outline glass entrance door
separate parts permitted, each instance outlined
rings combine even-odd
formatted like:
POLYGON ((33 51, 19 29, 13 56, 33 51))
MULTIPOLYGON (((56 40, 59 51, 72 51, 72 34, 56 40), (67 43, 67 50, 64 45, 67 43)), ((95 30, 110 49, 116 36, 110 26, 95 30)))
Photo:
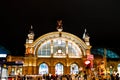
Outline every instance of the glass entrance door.
POLYGON ((55 69, 55 74, 59 75, 63 74, 63 65, 61 63, 57 63, 59 64, 56 64, 55 69))
POLYGON ((79 72, 78 65, 76 64, 72 64, 70 67, 71 74, 77 74, 79 72))
POLYGON ((43 74, 41 75, 45 74, 48 74, 48 65, 46 63, 42 63, 39 67, 39 74, 43 74))

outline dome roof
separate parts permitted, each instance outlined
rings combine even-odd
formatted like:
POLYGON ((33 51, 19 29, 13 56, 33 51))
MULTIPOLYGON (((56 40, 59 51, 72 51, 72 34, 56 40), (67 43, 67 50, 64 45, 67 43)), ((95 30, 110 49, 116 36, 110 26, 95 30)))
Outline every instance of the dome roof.
POLYGON ((63 32, 54 31, 56 32, 50 32, 43 35, 39 37, 31 44, 30 45, 26 44, 26 48, 27 47, 29 46, 34 47, 34 54, 38 55, 37 54, 43 55, 41 54, 49 55, 50 57, 51 52, 49 51, 52 51, 56 56, 58 52, 59 53, 58 51, 62 52, 60 51, 62 50, 63 55, 67 50, 70 54, 71 52, 71 57, 74 53, 75 56, 79 54, 80 56, 81 57, 82 57, 81 55, 86 55, 85 51, 86 49, 90 49, 92 47, 87 45, 86 45, 84 41, 78 37, 73 34, 66 32, 61 31, 63 32), (53 50, 49 50, 52 48, 50 46, 51 43, 55 46, 51 49, 53 50), (68 51, 65 46, 67 45, 68 47, 68 51), (74 51, 79 51, 77 52, 76 52, 74 51), (77 53, 79 52, 80 52, 81 53, 77 53))
MULTIPOLYGON (((116 53, 109 49, 106 49, 106 57, 112 59, 116 59, 120 58, 120 56, 116 53)), ((94 48, 96 49, 91 49, 91 53, 97 55, 105 56, 105 52, 104 48, 94 48)))
MULTIPOLYGON (((68 39, 74 42, 85 49, 90 49, 91 47, 86 45, 83 40, 76 36, 70 33, 66 32, 61 32, 62 36, 60 37, 64 38, 68 39)), ((61 36, 59 36, 59 32, 51 32, 47 33, 41 36, 35 40, 33 44, 34 46, 37 45, 38 45, 46 40, 54 38, 57 38, 61 36)))

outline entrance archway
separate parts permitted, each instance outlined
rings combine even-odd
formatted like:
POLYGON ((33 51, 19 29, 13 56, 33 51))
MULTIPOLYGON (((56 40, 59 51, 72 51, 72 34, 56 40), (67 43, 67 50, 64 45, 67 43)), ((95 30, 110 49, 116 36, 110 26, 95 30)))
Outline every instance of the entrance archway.
POLYGON ((55 65, 55 74, 59 75, 62 74, 63 74, 64 70, 63 64, 59 63, 55 65))
POLYGON ((41 65, 40 63, 39 70, 39 74, 43 74, 42 75, 44 74, 48 74, 49 73, 48 70, 48 65, 46 63, 42 63, 41 65))
POLYGON ((76 65, 75 63, 71 65, 70 68, 70 72, 71 74, 75 74, 79 73, 79 69, 77 63, 76 65))

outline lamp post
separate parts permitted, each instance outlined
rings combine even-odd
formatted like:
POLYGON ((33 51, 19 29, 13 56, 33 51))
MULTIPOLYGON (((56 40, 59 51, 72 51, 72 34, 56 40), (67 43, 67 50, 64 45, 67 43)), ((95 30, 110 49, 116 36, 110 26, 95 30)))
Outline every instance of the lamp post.
POLYGON ((107 60, 106 53, 106 51, 107 53, 106 48, 104 48, 104 60, 105 72, 105 76, 107 73, 107 60))

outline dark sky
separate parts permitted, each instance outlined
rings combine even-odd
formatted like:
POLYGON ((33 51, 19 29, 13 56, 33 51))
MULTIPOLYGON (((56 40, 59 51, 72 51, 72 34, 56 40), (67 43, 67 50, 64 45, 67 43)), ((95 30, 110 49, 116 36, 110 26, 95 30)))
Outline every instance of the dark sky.
POLYGON ((120 41, 120 33, 119 29, 120 23, 120 9, 119 5, 117 1, 109 0, 3 0, 0 5, 0 44, 4 46, 6 48, 11 51, 12 54, 24 54, 25 45, 26 38, 30 28, 30 25, 33 25, 33 27, 35 34, 35 39, 44 34, 49 32, 56 31, 56 26, 57 20, 63 19, 63 31, 68 32, 69 32, 76 35, 81 38, 85 28, 86 28, 90 38, 91 45, 94 47, 102 47, 114 49, 120 52, 120 45, 119 47, 120 41))

